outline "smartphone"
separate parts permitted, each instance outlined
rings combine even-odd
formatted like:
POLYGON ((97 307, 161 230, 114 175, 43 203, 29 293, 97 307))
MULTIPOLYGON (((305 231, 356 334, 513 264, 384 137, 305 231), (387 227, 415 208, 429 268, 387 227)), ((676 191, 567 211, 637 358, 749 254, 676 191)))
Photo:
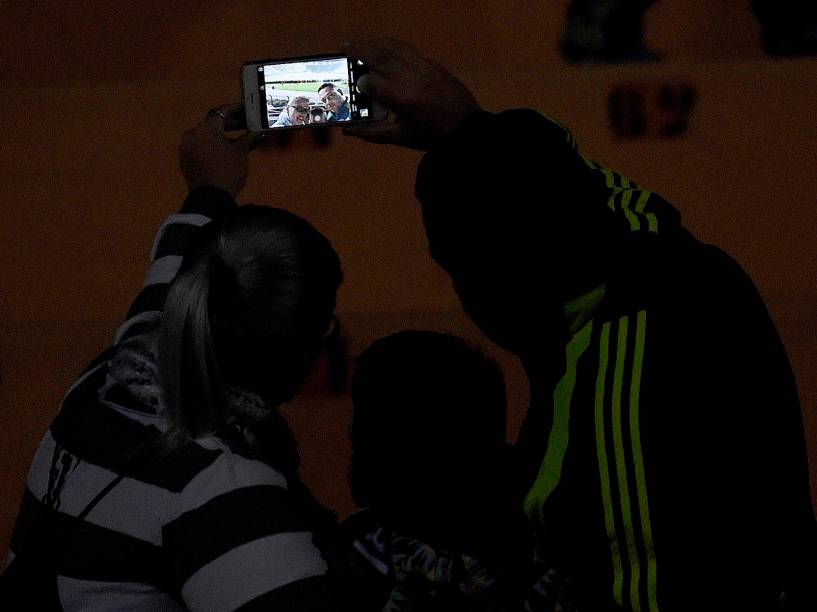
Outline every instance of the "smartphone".
POLYGON ((246 114, 247 128, 251 132, 345 125, 351 123, 382 120, 386 115, 386 110, 356 88, 358 79, 369 71, 365 63, 342 54, 326 55, 251 61, 245 62, 242 67, 242 91, 246 114))

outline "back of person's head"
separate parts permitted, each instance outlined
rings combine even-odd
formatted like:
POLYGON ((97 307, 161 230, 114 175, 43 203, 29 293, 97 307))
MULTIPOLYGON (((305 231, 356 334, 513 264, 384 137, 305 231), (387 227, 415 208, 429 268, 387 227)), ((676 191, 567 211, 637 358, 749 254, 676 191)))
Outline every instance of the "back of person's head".
POLYGON ((418 171, 417 195, 422 204, 423 218, 432 258, 455 279, 476 273, 484 285, 511 275, 546 288, 562 301, 578 296, 603 280, 605 265, 615 250, 615 244, 628 230, 626 221, 609 208, 610 191, 601 172, 589 174, 585 161, 575 153, 566 139, 564 129, 531 111, 514 109, 500 114, 481 128, 462 135, 457 145, 460 149, 481 152, 486 142, 504 141, 498 134, 515 132, 521 128, 531 130, 529 140, 542 143, 542 149, 489 151, 481 153, 491 159, 491 175, 487 178, 476 176, 467 156, 458 156, 452 163, 444 148, 430 154, 418 171), (439 172, 446 172, 445 182, 436 177, 439 172), (532 177, 544 177, 537 183, 532 177))
POLYGON ((224 384, 252 391, 273 406, 290 399, 304 381, 320 349, 322 338, 331 321, 338 287, 342 279, 339 260, 328 240, 306 221, 289 211, 262 206, 244 205, 222 223, 207 225, 185 254, 183 265, 170 287, 164 307, 159 346, 159 365, 165 405, 174 426, 191 437, 218 432, 225 425, 224 384))
POLYGON ((352 383, 353 415, 352 435, 353 455, 351 479, 356 503, 389 512, 429 504, 433 506, 474 487, 477 482, 487 488, 486 470, 498 467, 504 460, 506 449, 506 393, 503 377, 496 363, 455 336, 428 331, 404 331, 377 340, 359 356, 352 383))

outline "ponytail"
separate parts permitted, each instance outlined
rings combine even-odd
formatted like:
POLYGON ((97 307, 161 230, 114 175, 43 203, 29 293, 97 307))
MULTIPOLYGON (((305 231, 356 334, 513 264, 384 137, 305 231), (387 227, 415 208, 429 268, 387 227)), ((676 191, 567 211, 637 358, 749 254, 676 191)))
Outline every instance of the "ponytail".
POLYGON ((224 413, 220 408, 224 400, 223 384, 216 358, 210 314, 210 304, 214 273, 219 263, 214 261, 219 256, 206 248, 185 258, 185 263, 169 289, 164 307, 159 343, 159 373, 163 390, 163 398, 172 426, 180 433, 195 437, 220 430, 224 413))
POLYGON ((185 254, 180 271, 169 288, 164 307, 158 350, 159 372, 165 410, 173 428, 183 439, 224 432, 227 422, 225 385, 255 392, 272 408, 290 399, 304 381, 318 353, 321 339, 329 324, 342 275, 337 255, 326 238, 300 217, 283 210, 246 204, 221 223, 211 223, 200 230, 196 241, 185 254))

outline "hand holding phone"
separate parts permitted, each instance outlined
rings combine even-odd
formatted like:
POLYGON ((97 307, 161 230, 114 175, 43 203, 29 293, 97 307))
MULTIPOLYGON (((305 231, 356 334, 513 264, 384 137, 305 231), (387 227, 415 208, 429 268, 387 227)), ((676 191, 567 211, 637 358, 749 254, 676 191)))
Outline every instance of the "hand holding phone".
POLYGON ((245 63, 242 68, 242 87, 246 116, 247 129, 252 132, 310 127, 355 124, 381 120, 385 117, 385 110, 373 103, 371 97, 357 88, 357 81, 369 71, 364 62, 341 54, 324 55, 270 60, 254 60, 245 63))
POLYGON ((392 39, 348 43, 346 52, 353 57, 360 58, 368 67, 367 73, 359 78, 359 88, 390 111, 389 119, 380 123, 362 124, 348 127, 344 132, 372 142, 399 145, 426 151, 453 131, 467 115, 481 108, 467 87, 442 67, 424 57, 412 45, 392 39))
POLYGON ((246 181, 248 170, 248 154, 258 142, 259 134, 246 133, 236 138, 228 138, 225 132, 243 129, 242 104, 231 104, 213 108, 197 126, 186 131, 179 146, 179 157, 180 169, 190 190, 206 185, 218 187, 235 196, 241 191, 246 181))

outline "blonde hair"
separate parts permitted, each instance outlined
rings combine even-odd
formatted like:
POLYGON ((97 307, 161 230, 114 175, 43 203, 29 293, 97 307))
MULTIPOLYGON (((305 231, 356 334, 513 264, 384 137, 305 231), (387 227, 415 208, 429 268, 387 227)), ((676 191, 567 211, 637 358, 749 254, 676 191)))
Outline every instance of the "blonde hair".
POLYGON ((310 104, 310 99, 306 96, 296 96, 289 101, 287 105, 288 107, 292 107, 299 101, 304 101, 308 104, 310 104))

